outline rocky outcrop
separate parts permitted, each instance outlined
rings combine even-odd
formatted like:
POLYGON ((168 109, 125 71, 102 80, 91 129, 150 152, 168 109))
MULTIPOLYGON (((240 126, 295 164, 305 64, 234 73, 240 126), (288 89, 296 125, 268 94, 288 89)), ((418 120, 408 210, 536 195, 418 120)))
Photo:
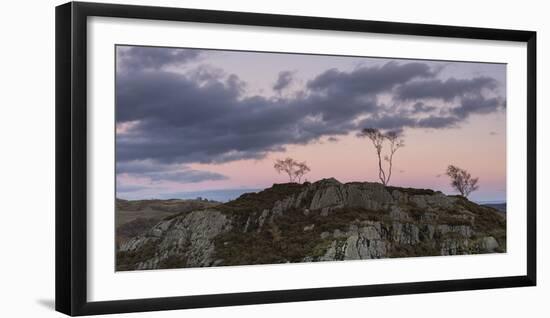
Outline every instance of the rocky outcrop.
POLYGON ((139 250, 148 249, 152 249, 147 257, 132 265, 133 269, 152 269, 164 267, 164 263, 179 263, 185 267, 195 267, 212 266, 215 262, 213 256, 215 248, 213 239, 221 233, 231 229, 231 225, 227 216, 216 210, 209 209, 194 211, 184 216, 160 222, 144 235, 133 239, 127 242, 120 247, 119 253, 128 254, 143 252, 139 250))
POLYGON ((326 179, 313 183, 276 185, 257 194, 246 194, 235 200, 211 209, 199 210, 159 222, 146 234, 133 238, 121 246, 117 254, 117 266, 118 270, 272 263, 350 260, 379 258, 469 254, 504 252, 506 248, 506 228, 505 217, 494 209, 477 205, 462 197, 445 195, 431 190, 386 187, 378 183, 358 182, 343 184, 334 179, 326 179))
MULTIPOLYGON (((323 180, 308 188, 298 196, 302 198, 307 197, 308 192, 313 192, 313 197, 310 204, 309 209, 312 210, 320 209, 324 211, 329 211, 344 207, 360 207, 373 210, 378 210, 394 202, 394 199, 381 183, 356 183, 342 184, 333 178, 323 180)), ((302 202, 298 200, 296 202, 298 205, 302 202)))

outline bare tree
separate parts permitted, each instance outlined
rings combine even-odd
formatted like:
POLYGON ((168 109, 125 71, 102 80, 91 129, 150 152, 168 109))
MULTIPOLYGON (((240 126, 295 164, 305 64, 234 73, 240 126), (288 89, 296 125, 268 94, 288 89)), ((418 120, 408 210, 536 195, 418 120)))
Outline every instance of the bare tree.
POLYGON ((368 137, 372 142, 375 148, 377 154, 378 160, 379 178, 383 185, 387 185, 391 179, 393 164, 393 159, 394 155, 400 147, 404 147, 404 141, 401 139, 399 139, 399 135, 396 131, 392 131, 385 133, 380 132, 380 130, 373 128, 364 128, 359 135, 361 137, 368 137), (382 161, 382 153, 384 142, 387 140, 389 143, 390 148, 389 151, 389 155, 384 155, 384 160, 388 162, 387 175, 383 166, 382 161))
POLYGON ((395 153, 399 148, 404 147, 404 141, 401 139, 397 139, 399 138, 399 134, 395 131, 391 131, 385 134, 385 138, 389 141, 390 145, 390 152, 389 157, 387 154, 384 159, 388 162, 389 166, 387 179, 385 184, 389 183, 391 177, 392 171, 393 161, 393 157, 395 153))
POLYGON ((471 174, 467 171, 453 165, 449 165, 447 169, 446 173, 451 179, 451 183, 452 187, 458 191, 462 196, 467 197, 472 192, 479 188, 478 184, 479 178, 472 178, 471 174))
POLYGON ((308 167, 306 162, 298 162, 291 158, 287 158, 283 160, 279 159, 278 158, 275 162, 274 166, 275 170, 279 173, 283 172, 287 174, 289 178, 289 182, 296 182, 296 179, 300 183, 303 176, 312 170, 308 167))
POLYGON ((302 183, 301 182, 302 177, 310 171, 312 170, 307 166, 306 162, 300 162, 302 163, 298 163, 296 167, 297 167, 296 172, 295 170, 295 175, 298 179, 298 183, 302 183))

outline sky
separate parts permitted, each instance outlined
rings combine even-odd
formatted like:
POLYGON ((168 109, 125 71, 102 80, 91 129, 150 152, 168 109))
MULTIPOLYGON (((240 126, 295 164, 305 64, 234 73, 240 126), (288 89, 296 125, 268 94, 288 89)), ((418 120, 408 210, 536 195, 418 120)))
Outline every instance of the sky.
POLYGON ((506 64, 397 59, 373 57, 359 57, 132 46, 116 46, 116 169, 117 197, 126 199, 203 197, 225 201, 244 192, 267 188, 276 183, 288 182, 289 178, 273 169, 274 160, 290 157, 306 164, 312 169, 304 178, 311 182, 332 177, 342 182, 361 181, 378 182, 378 163, 375 149, 369 139, 357 135, 364 128, 376 128, 383 132, 396 131, 405 144, 394 155, 391 185, 439 190, 447 194, 456 194, 444 172, 449 163, 463 168, 479 179, 479 189, 469 197, 477 201, 504 201, 506 197, 506 64))

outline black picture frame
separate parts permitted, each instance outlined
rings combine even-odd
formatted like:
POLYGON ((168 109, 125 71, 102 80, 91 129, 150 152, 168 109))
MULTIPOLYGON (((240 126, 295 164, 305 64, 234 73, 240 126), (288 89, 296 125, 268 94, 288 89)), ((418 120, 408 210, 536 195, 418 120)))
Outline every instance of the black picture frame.
POLYGON ((56 310, 69 315, 84 315, 164 310, 332 299, 499 288, 536 285, 536 32, 511 30, 357 20, 189 9, 160 7, 72 2, 56 7, 56 208, 56 310), (521 276, 433 281, 342 287, 253 292, 91 302, 87 301, 87 219, 86 215, 87 199, 87 39, 87 18, 92 16, 227 24, 376 33, 389 34, 523 42, 527 44, 527 256, 527 275, 521 276))

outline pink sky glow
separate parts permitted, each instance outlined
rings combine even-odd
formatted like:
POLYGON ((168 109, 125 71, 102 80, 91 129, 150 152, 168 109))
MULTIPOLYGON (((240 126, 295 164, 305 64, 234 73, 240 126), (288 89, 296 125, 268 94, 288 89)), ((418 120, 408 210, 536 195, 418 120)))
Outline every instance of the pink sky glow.
MULTIPOLYGON (((207 172, 213 176, 202 179, 198 174, 187 182, 174 178, 163 179, 152 173, 137 173, 132 170, 117 170, 118 196, 128 198, 154 198, 182 192, 195 192, 224 189, 263 189, 275 183, 288 182, 288 176, 276 172, 273 166, 275 160, 290 157, 298 161, 305 161, 312 170, 304 178, 312 182, 325 178, 335 178, 341 182, 363 181, 378 182, 377 158, 374 147, 369 139, 357 137, 358 128, 349 130, 332 134, 324 133, 303 143, 290 142, 262 150, 256 158, 239 158, 210 163, 203 159, 174 159, 164 162, 154 156, 130 157, 124 161, 117 161, 117 166, 129 163, 146 163, 163 172, 207 172)), ((485 201, 498 201, 506 199, 506 110, 488 111, 472 111, 455 124, 441 128, 402 126, 402 137, 406 146, 396 152, 390 185, 403 187, 428 188, 441 191, 447 194, 457 194, 449 185, 449 179, 445 174, 446 167, 451 164, 464 168, 480 179, 480 190, 471 194, 472 200, 485 201)), ((236 74, 244 84, 241 98, 258 95, 272 103, 278 94, 283 98, 300 98, 301 94, 309 94, 311 79, 332 68, 351 72, 364 64, 378 66, 388 63, 387 59, 340 58, 332 64, 329 56, 319 59, 295 55, 291 56, 251 53, 245 58, 237 52, 208 52, 196 58, 185 56, 185 63, 171 64, 163 68, 162 72, 186 75, 208 67, 218 69, 229 82, 229 74, 236 74), (291 69, 290 76, 296 77, 285 91, 275 91, 271 86, 281 70, 291 69), (249 62, 241 71, 235 62, 239 57, 249 62)), ((494 66, 483 64, 445 62, 445 67, 433 78, 443 81, 452 78, 471 80, 476 77, 495 77, 501 88, 481 92, 484 98, 489 99, 499 94, 505 96, 505 65, 494 66)), ((140 130, 148 118, 132 119, 117 122, 117 139, 131 146, 154 136, 140 130)), ((388 93, 378 95, 376 101, 382 105, 392 105, 396 100, 394 88, 388 93)), ((434 107, 430 114, 446 114, 444 108, 454 101, 445 100, 439 101, 429 100, 434 107)), ((155 133, 173 124, 168 120, 166 125, 156 129, 155 133)), ((403 102, 404 107, 412 107, 413 102, 403 102)), ((186 149, 180 149, 175 146, 176 150, 185 154, 186 149)), ((366 115, 361 115, 354 120, 360 121, 366 115)), ((175 136, 184 139, 187 135, 175 136)))

